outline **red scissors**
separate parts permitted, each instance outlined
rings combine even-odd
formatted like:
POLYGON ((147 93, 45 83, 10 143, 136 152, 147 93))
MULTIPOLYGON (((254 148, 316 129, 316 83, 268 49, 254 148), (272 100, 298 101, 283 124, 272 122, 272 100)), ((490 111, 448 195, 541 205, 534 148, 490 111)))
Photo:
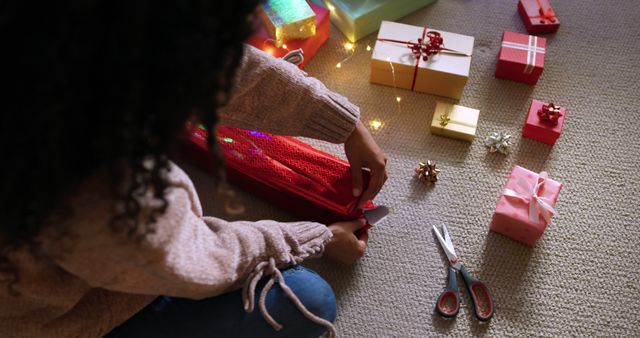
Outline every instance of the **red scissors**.
POLYGON ((449 234, 445 224, 442 224, 442 234, 434 224, 433 228, 439 241, 450 262, 448 278, 448 284, 446 288, 437 299, 436 309, 443 317, 452 318, 458 314, 460 307, 460 298, 457 283, 457 272, 460 271, 464 281, 465 285, 473 304, 473 307, 476 318, 481 321, 488 321, 493 316, 493 306, 489 291, 486 285, 478 280, 472 277, 461 263, 457 256, 449 234))

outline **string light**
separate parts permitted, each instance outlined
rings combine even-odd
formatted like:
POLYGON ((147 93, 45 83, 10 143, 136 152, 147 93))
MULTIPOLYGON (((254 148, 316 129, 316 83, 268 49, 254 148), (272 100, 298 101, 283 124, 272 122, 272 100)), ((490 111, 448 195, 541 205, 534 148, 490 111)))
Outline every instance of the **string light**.
POLYGON ((344 44, 344 48, 348 51, 352 51, 355 47, 355 45, 349 42, 347 42, 344 44))
POLYGON ((367 51, 371 51, 372 49, 370 45, 367 45, 366 50, 367 51))
POLYGON ((396 100, 399 104, 401 101, 401 97, 397 96, 396 99, 396 100))
POLYGON ((283 49, 287 49, 288 51, 288 48, 286 44, 283 44, 282 47, 283 49))
POLYGON ((336 68, 341 68, 342 64, 341 66, 341 62, 340 62, 336 64, 336 68))
POLYGON ((233 141, 233 139, 226 137, 227 138, 223 138, 223 141, 227 143, 232 143, 233 141))
POLYGON ((376 119, 369 121, 369 126, 375 131, 377 131, 382 128, 383 124, 382 121, 376 119))

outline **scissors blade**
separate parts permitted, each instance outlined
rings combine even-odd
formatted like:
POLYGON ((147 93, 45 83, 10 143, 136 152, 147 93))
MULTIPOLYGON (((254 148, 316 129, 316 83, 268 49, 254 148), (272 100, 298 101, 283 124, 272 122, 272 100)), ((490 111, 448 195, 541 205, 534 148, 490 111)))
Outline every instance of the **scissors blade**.
POLYGON ((390 212, 389 208, 383 205, 379 206, 375 207, 377 208, 363 210, 364 215, 370 225, 376 225, 381 222, 388 216, 390 212))
POLYGON ((439 241, 452 267, 456 269, 456 270, 460 270, 461 264, 455 252, 452 242, 445 224, 442 224, 442 229, 444 234, 444 238, 443 236, 435 225, 433 225, 433 230, 434 230, 439 241))

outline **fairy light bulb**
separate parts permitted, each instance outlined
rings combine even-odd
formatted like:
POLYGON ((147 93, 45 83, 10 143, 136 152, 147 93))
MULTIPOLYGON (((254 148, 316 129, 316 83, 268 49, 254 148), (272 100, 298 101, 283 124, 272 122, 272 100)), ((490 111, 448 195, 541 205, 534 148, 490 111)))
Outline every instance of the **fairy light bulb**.
POLYGON ((355 47, 354 44, 350 43, 351 42, 347 42, 344 44, 344 48, 348 51, 352 51, 354 48, 355 47))
POLYGON ((383 125, 382 121, 376 119, 369 121, 369 125, 374 131, 378 131, 383 125))
POLYGON ((283 44, 282 47, 284 49, 288 49, 288 48, 286 44, 283 44))
POLYGON ((396 100, 399 104, 401 101, 401 97, 397 96, 396 99, 396 100))
POLYGON ((372 49, 370 45, 367 45, 366 47, 366 51, 371 51, 371 49, 372 49))
POLYGON ((342 64, 341 66, 341 62, 340 62, 336 64, 336 68, 341 68, 342 64))

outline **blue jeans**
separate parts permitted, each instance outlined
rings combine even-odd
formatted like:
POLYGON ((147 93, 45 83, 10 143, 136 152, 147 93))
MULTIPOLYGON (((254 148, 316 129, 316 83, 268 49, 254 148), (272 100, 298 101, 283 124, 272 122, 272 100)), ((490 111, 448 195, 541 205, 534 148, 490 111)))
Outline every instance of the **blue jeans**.
MULTIPOLYGON (((284 326, 281 331, 276 331, 263 319, 257 306, 252 313, 246 313, 243 307, 241 291, 239 290, 207 299, 196 300, 163 296, 159 297, 131 318, 107 334, 107 338, 136 337, 209 337, 276 337, 317 338, 325 332, 325 328, 312 322, 302 315, 277 284, 267 293, 266 303, 267 309, 273 318, 284 326)), ((336 315, 336 302, 334 293, 326 281, 313 271, 300 265, 282 271, 286 283, 310 312, 333 323, 336 315)), ((263 277, 256 289, 256 304, 260 293, 266 282, 263 277)))

